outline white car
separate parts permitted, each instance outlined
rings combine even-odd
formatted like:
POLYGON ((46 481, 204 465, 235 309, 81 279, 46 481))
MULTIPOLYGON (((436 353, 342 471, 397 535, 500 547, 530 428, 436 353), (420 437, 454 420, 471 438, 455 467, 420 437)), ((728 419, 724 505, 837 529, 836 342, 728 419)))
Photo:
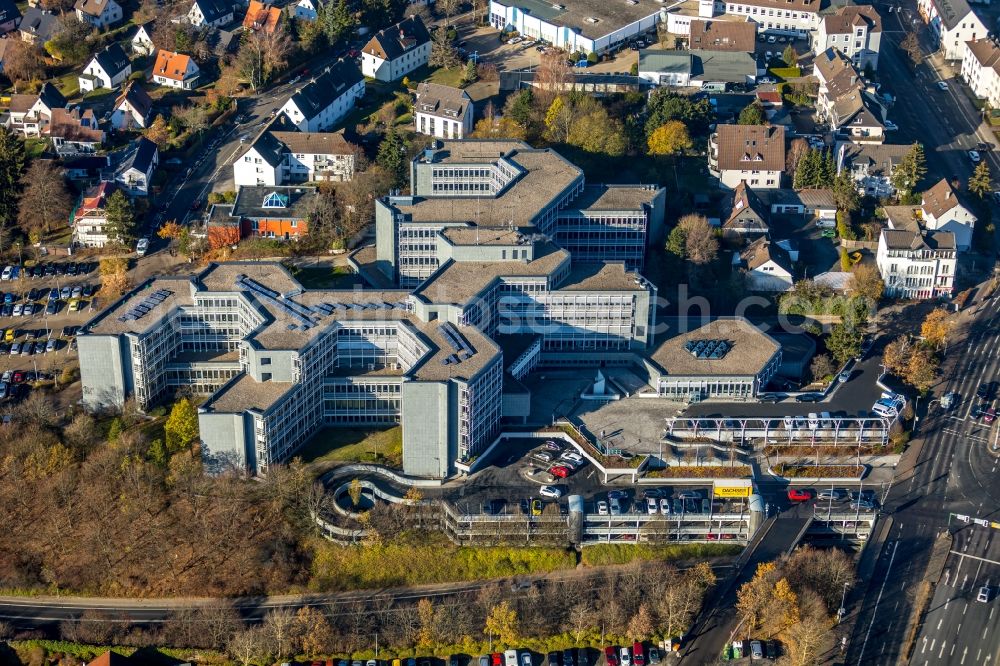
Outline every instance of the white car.
POLYGON ((149 246, 149 241, 147 238, 143 238, 138 241, 136 248, 137 255, 141 257, 145 255, 148 250, 149 246))
POLYGON ((942 90, 944 91, 948 90, 949 87, 947 83, 943 81, 938 81, 937 83, 937 87, 942 90))
POLYGON ((5 266, 0 274, 0 280, 7 281, 12 278, 13 268, 12 266, 5 266))
POLYGON ((631 656, 628 648, 623 646, 620 650, 620 666, 630 666, 631 662, 631 656))
POLYGON ((542 486, 538 493, 543 497, 553 499, 557 499, 562 496, 562 492, 559 488, 552 486, 542 486))
POLYGON ((977 597, 977 601, 985 603, 989 602, 991 594, 991 589, 987 586, 983 586, 979 588, 977 597))
POLYGON ((608 503, 602 500, 597 502, 597 511, 599 515, 609 515, 609 510, 608 503))
POLYGON ((658 512, 658 503, 656 499, 650 496, 647 500, 647 513, 650 515, 656 515, 658 512))
POLYGON ((898 127, 894 122, 890 121, 886 121, 884 124, 885 130, 890 131, 896 131, 899 129, 898 127))
POLYGON ((660 500, 660 513, 663 515, 670 515, 670 500, 665 498, 660 500))
POLYGON ((18 317, 23 316, 23 304, 18 303, 13 306, 13 316, 18 317))
POLYGON ((767 43, 774 44, 777 40, 775 36, 771 35, 767 37, 767 43))
POLYGON ((836 489, 825 489, 818 492, 817 499, 822 500, 840 500, 844 498, 845 494, 842 490, 836 489))
POLYGON ((979 163, 981 159, 979 152, 975 150, 969 150, 968 153, 970 160, 974 163, 979 163))

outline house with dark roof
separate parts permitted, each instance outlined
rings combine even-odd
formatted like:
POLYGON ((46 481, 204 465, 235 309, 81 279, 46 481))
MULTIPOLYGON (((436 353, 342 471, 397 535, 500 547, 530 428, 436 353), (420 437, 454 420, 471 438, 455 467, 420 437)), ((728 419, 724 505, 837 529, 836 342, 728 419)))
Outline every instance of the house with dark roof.
POLYGON ((284 114, 295 127, 304 132, 319 132, 327 130, 354 108, 357 100, 365 95, 365 79, 354 60, 341 59, 326 68, 324 72, 296 90, 280 109, 280 113, 284 114))
POLYGON ((744 272, 747 287, 750 291, 767 292, 782 292, 790 290, 793 284, 793 263, 788 251, 778 243, 773 241, 762 235, 734 257, 734 265, 744 272))
POLYGON ((965 43, 985 38, 990 34, 985 22, 972 10, 967 0, 917 0, 917 8, 920 16, 928 26, 930 34, 934 37, 946 60, 959 60, 963 57, 965 43))
POLYGON ((881 144, 841 142, 837 144, 835 151, 838 175, 845 168, 858 187, 859 193, 879 198, 892 196, 896 193, 891 181, 894 170, 910 150, 910 145, 881 144))
POLYGON ((76 0, 74 7, 77 17, 82 22, 88 23, 99 30, 108 28, 123 19, 123 8, 114 0, 76 0))
POLYGON ((234 3, 229 0, 194 0, 194 1, 186 16, 189 23, 196 27, 220 27, 233 21, 235 17, 235 10, 234 3))
POLYGON ((137 81, 130 81, 115 101, 111 116, 111 125, 117 130, 129 130, 146 128, 152 120, 153 101, 137 81))
POLYGON ((720 186, 733 189, 743 181, 755 190, 774 189, 780 188, 785 165, 785 128, 762 125, 725 125, 719 125, 709 140, 708 164, 710 173, 719 178, 720 186))
POLYGON ((701 87, 707 84, 745 84, 754 82, 758 72, 756 59, 749 53, 734 50, 714 51, 705 49, 694 51, 650 49, 641 49, 639 55, 638 75, 640 79, 658 85, 682 87, 701 87))
POLYGON ((27 8, 19 24, 19 33, 23 41, 39 46, 50 40, 53 36, 58 23, 58 16, 52 12, 36 6, 27 8))
POLYGON ((8 127, 14 132, 26 137, 38 137, 47 133, 54 109, 65 109, 67 101, 57 88, 49 82, 45 82, 37 95, 30 95, 16 94, 11 96, 7 119, 8 127))
POLYGON ((770 211, 773 222, 774 216, 798 216, 806 218, 817 226, 831 228, 835 226, 837 206, 835 197, 830 189, 820 188, 787 189, 781 188, 760 191, 759 195, 764 204, 770 211))
POLYGON ((428 63, 431 50, 431 37, 420 17, 413 16, 374 34, 362 50, 362 62, 361 69, 364 76, 387 82, 398 80, 410 72, 428 63))
POLYGON ((133 55, 141 55, 145 56, 152 55, 156 49, 152 39, 152 21, 138 26, 130 39, 130 47, 133 55))
POLYGON ((131 196, 148 196, 153 175, 159 162, 159 155, 157 145, 144 137, 141 137, 126 149, 118 162, 114 175, 115 182, 131 196))
POLYGON ((233 164, 234 182, 236 186, 267 186, 306 182, 330 181, 343 182, 353 178, 358 148, 347 141, 341 132, 314 133, 294 131, 268 130, 261 133, 242 155, 237 156, 233 164))
POLYGON ((1000 108, 1000 45, 991 37, 966 42, 961 68, 961 77, 968 85, 977 98, 987 100, 992 108, 1000 108))
POLYGON ((413 109, 414 127, 418 133, 445 139, 463 139, 473 131, 474 112, 472 100, 466 91, 449 86, 434 83, 422 82, 417 87, 413 109))
POLYGON ((813 51, 816 56, 831 48, 838 50, 851 60, 857 68, 864 70, 868 68, 877 69, 882 31, 881 19, 877 10, 872 5, 846 5, 833 12, 823 16, 813 38, 813 51))
POLYGON ((232 215, 240 220, 241 238, 254 237, 289 240, 294 240, 304 237, 308 232, 308 218, 317 195, 316 189, 311 187, 251 186, 239 187, 236 200, 233 205, 232 215))
POLYGON ((99 181, 100 177, 110 166, 110 158, 106 155, 83 155, 75 157, 71 157, 63 161, 63 176, 70 180, 93 184, 99 181))
POLYGON ((742 181, 734 190, 732 198, 724 211, 722 225, 723 237, 730 242, 741 243, 754 240, 760 236, 769 234, 770 228, 767 221, 770 213, 757 194, 742 181))
POLYGON ((79 77, 79 86, 81 91, 91 91, 102 88, 112 89, 116 88, 126 80, 132 73, 132 69, 130 59, 119 43, 115 42, 110 44, 93 56, 84 69, 83 73, 79 77))
POLYGON ((886 228, 881 231, 876 257, 876 262, 885 286, 885 295, 890 297, 912 299, 928 299, 952 296, 957 267, 955 237, 953 233, 944 231, 928 231, 917 228, 903 229, 886 228))
POLYGON ((921 202, 922 220, 927 230, 951 232, 954 236, 955 246, 958 251, 967 251, 971 246, 973 231, 977 218, 971 211, 971 206, 966 203, 958 191, 954 189, 947 179, 943 179, 923 193, 921 202))
POLYGON ((869 142, 880 143, 884 141, 887 111, 881 98, 877 96, 873 88, 867 87, 859 71, 848 57, 835 48, 829 48, 815 57, 813 74, 819 82, 817 102, 817 116, 828 123, 832 131, 839 133, 852 142, 869 142))
POLYGON ((315 21, 318 17, 318 13, 322 6, 319 0, 299 0, 294 5, 293 14, 294 18, 307 21, 315 21))
POLYGON ((17 29, 22 18, 22 14, 13 0, 0 0, 0 35, 4 35, 17 29))

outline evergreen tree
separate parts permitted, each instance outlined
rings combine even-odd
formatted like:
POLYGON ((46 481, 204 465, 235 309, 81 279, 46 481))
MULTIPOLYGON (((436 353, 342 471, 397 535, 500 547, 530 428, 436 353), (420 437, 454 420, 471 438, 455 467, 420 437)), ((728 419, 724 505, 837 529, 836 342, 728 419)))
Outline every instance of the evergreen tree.
POLYGON ((816 182, 819 171, 819 153, 815 150, 809 147, 799 160, 794 174, 793 183, 793 188, 798 189, 813 187, 812 183, 816 182))
POLYGON ((986 161, 980 161, 977 165, 972 176, 969 181, 968 190, 981 198, 985 197, 992 190, 991 181, 991 175, 989 167, 986 161))
POLYGON ((900 193, 907 196, 915 192, 927 171, 925 154, 922 144, 914 143, 910 149, 893 171, 891 178, 891 182, 894 188, 900 193))
POLYGON ((355 17, 348 7, 346 0, 338 0, 334 2, 328 2, 322 6, 319 17, 322 27, 322 31, 330 45, 334 45, 349 36, 358 24, 355 17))
POLYGON ((860 206, 860 197, 858 193, 853 179, 850 175, 847 169, 843 169, 835 178, 832 186, 835 201, 839 210, 850 212, 856 211, 860 206))
POLYGON ((4 249, 8 231, 18 218, 18 202, 22 187, 21 179, 25 171, 26 159, 24 142, 20 138, 5 127, 0 127, 0 252, 4 249))
POLYGON ((823 151, 820 166, 819 176, 817 183, 814 187, 821 188, 828 188, 833 186, 836 175, 836 167, 832 151, 823 151))
POLYGON ((130 246, 135 239, 136 222, 132 205, 127 196, 120 190, 115 190, 105 203, 106 227, 106 232, 110 241, 124 246, 130 246))
POLYGON ((379 148, 376 159, 376 163, 394 177, 393 185, 398 185, 403 181, 405 164, 404 157, 404 146, 394 127, 390 127, 385 136, 379 148))
POLYGON ((757 100, 742 109, 737 120, 739 125, 763 125, 765 122, 765 117, 762 105, 757 100))
POLYGON ((469 59, 466 64, 462 79, 464 83, 468 84, 476 81, 478 77, 477 69, 475 61, 471 59, 469 59))

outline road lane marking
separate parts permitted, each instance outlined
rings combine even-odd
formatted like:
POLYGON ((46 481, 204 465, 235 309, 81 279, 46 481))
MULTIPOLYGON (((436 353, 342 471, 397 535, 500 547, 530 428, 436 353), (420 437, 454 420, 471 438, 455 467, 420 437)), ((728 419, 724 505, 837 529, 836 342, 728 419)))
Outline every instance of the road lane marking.
POLYGON ((884 592, 885 586, 889 578, 899 542, 894 540, 892 553, 890 559, 881 588, 875 602, 872 619, 866 632, 865 636, 859 656, 859 663, 863 663, 863 657, 869 637, 877 615, 877 610, 884 592))
POLYGON ((967 553, 951 550, 950 553, 956 555, 960 556, 964 561, 964 558, 969 558, 996 565, 1000 565, 1000 561, 993 560, 973 555, 965 554, 967 553))

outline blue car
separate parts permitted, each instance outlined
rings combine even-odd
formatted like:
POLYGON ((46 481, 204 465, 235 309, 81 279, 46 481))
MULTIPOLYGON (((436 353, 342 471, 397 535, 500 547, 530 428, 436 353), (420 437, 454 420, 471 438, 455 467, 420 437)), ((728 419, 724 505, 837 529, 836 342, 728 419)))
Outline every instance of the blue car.
POLYGON ((48 300, 50 303, 59 300, 59 291, 57 288, 53 288, 49 291, 48 300))
POLYGON ((13 293, 5 293, 4 296, 4 304, 12 304, 14 300, 14 296, 13 293))

